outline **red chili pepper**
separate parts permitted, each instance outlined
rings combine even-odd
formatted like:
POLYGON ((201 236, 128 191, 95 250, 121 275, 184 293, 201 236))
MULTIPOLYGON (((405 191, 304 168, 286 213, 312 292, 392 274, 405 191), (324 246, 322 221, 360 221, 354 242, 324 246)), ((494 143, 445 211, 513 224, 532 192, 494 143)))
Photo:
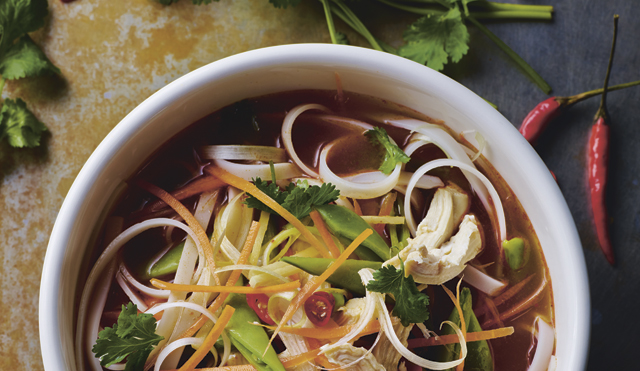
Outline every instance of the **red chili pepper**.
MULTIPOLYGON (((603 93, 604 89, 600 88, 575 95, 566 97, 551 97, 538 104, 525 118, 519 129, 520 133, 525 137, 529 143, 533 143, 540 135, 550 123, 552 119, 559 115, 562 109, 570 106, 576 103, 599 94, 603 93)), ((640 84, 640 80, 613 86, 608 89, 609 91, 622 89, 640 84)))
POLYGON ((617 32, 618 15, 614 15, 614 32, 611 51, 608 64, 600 106, 595 116, 593 125, 589 141, 588 154, 588 174, 591 203, 596 231, 601 248, 607 259, 611 265, 615 265, 615 260, 608 229, 608 216, 606 208, 605 198, 609 143, 609 128, 607 124, 606 103, 607 88, 615 47, 617 32))
POLYGON ((258 293, 260 294, 246 294, 246 299, 248 304, 256 313, 260 319, 260 320, 269 325, 275 325, 275 323, 268 313, 267 309, 269 297, 265 294, 258 293))
POLYGON ((304 309, 306 314, 313 324, 320 327, 327 325, 332 315, 335 304, 335 299, 333 295, 329 293, 321 291, 314 292, 305 302, 304 309))

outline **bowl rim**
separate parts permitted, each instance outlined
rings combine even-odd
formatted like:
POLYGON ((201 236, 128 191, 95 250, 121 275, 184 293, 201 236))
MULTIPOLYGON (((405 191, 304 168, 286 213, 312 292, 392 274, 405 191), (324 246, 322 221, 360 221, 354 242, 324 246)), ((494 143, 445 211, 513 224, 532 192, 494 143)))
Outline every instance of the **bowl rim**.
POLYGON ((79 216, 79 211, 98 175, 121 148, 129 137, 142 128, 155 114, 203 84, 211 83, 212 76, 232 76, 257 67, 321 63, 350 66, 367 65, 367 68, 388 71, 385 76, 404 74, 415 74, 417 79, 433 79, 446 85, 448 94, 444 99, 469 99, 480 106, 482 115, 491 118, 487 124, 489 128, 503 131, 508 140, 507 150, 513 149, 520 153, 519 161, 528 168, 529 180, 539 184, 540 191, 545 193, 550 204, 556 204, 555 213, 552 217, 556 226, 564 228, 564 237, 569 247, 560 253, 566 260, 563 265, 573 272, 575 278, 569 283, 575 296, 572 340, 570 348, 572 370, 582 370, 586 368, 590 330, 590 298, 585 260, 575 224, 565 200, 545 165, 535 151, 507 119, 478 96, 459 83, 427 67, 397 56, 369 49, 351 46, 327 44, 296 44, 269 47, 249 51, 224 58, 197 69, 175 80, 143 101, 117 124, 94 151, 78 174, 61 207, 55 222, 46 251, 41 279, 39 302, 39 330, 42 356, 46 370, 65 370, 65 360, 60 339, 61 328, 58 320, 61 305, 58 300, 66 246, 72 237, 72 228, 79 216))

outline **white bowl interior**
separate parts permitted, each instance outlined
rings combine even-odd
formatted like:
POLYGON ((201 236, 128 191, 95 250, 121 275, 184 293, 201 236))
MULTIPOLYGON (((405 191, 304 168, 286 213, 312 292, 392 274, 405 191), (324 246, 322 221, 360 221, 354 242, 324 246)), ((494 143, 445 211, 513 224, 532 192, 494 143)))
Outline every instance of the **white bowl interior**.
POLYGON ((478 130, 491 145, 485 155, 512 188, 529 216, 541 243, 550 272, 553 286, 557 340, 556 349, 559 370, 580 370, 585 369, 589 334, 589 296, 585 264, 577 232, 566 203, 548 170, 532 148, 507 120, 479 97, 458 83, 428 68, 396 56, 354 47, 322 44, 302 44, 259 49, 227 58, 201 68, 173 82, 142 103, 118 124, 94 152, 77 177, 62 206, 51 236, 44 264, 40 297, 40 334, 45 370, 75 370, 73 341, 74 337, 74 303, 79 272, 92 232, 109 197, 123 180, 131 176, 148 157, 164 142, 193 122, 221 108, 244 98, 297 89, 335 89, 334 73, 339 73, 345 90, 374 96, 401 104, 435 118, 442 119, 457 132, 472 129, 478 130))

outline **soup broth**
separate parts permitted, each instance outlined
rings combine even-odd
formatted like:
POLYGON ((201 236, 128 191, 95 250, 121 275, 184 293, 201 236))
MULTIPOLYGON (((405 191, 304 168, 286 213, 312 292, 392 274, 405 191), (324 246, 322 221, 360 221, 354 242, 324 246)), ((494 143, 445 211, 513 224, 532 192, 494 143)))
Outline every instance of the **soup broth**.
MULTIPOLYGON (((427 298, 425 328, 441 335, 440 324, 458 313, 445 288, 455 293, 457 284, 470 290, 472 310, 481 330, 512 328, 512 334, 483 340, 490 351, 481 369, 527 370, 538 355, 543 323, 553 328, 554 316, 550 277, 535 231, 515 195, 490 163, 456 133, 450 131, 444 122, 384 100, 347 92, 309 90, 286 92, 244 100, 206 116, 162 146, 127 183, 124 193, 112 207, 89 259, 92 269, 79 301, 78 363, 87 370, 104 367, 91 351, 98 331, 115 326, 126 304, 135 303, 139 312, 151 311, 158 322, 156 332, 164 339, 140 351, 148 355, 142 361, 149 367, 164 359, 163 368, 177 368, 189 360, 213 326, 208 324, 185 337, 194 340, 165 357, 164 349, 200 321, 201 313, 194 309, 177 306, 156 313, 152 311, 167 302, 189 302, 205 308, 215 304, 217 293, 206 294, 172 289, 170 285, 158 286, 158 282, 206 286, 225 285, 233 271, 242 273, 239 282, 254 289, 299 281, 299 288, 278 293, 233 293, 215 311, 217 317, 225 306, 240 297, 262 325, 277 325, 313 280, 312 269, 286 263, 300 257, 307 259, 337 258, 316 220, 307 213, 298 218, 318 242, 311 241, 277 211, 248 207, 255 196, 219 177, 221 171, 242 178, 264 191, 276 172, 278 192, 300 187, 308 190, 324 182, 322 163, 344 182, 362 184, 364 189, 391 176, 378 172, 388 152, 365 131, 381 127, 401 150, 415 146, 407 163, 391 163, 407 177, 380 194, 332 183, 342 196, 325 204, 309 207, 324 219, 325 229, 341 254, 356 237, 348 237, 342 229, 355 226, 334 220, 324 210, 342 208, 372 227, 387 249, 377 256, 375 248, 357 247, 345 265, 375 258, 378 265, 370 273, 378 281, 380 265, 403 271, 427 298), (481 246, 477 253, 450 269, 460 269, 444 282, 421 282, 426 256, 421 262, 409 261, 426 250, 417 243, 422 227, 411 235, 405 207, 409 205, 416 225, 430 216, 429 209, 437 207, 444 188, 466 195, 469 205, 462 221, 454 221, 444 241, 432 249, 439 249, 463 230, 462 223, 476 226, 481 246), (157 187, 172 194, 203 225, 217 269, 231 266, 231 270, 217 272, 217 283, 210 273, 205 246, 193 247, 197 258, 185 268, 187 231, 165 224, 143 230, 116 248, 109 263, 100 263, 118 235, 151 220, 172 219, 185 225, 184 216, 149 192, 157 187), (421 121, 430 129, 454 139, 462 151, 497 190, 505 217, 501 220, 494 198, 479 198, 479 182, 467 170, 450 166, 436 167, 419 180, 429 184, 407 191, 407 183, 423 165, 448 156, 436 138, 423 138, 395 122, 421 121), (520 237, 524 251, 512 253, 526 262, 520 266, 506 255, 503 241, 520 237), (319 104, 295 117, 289 134, 293 149, 287 147, 283 126, 296 108, 307 104, 319 104), (240 264, 242 246, 254 240, 248 260, 240 264), (265 155, 254 155, 247 146, 269 147, 265 155), (179 329, 166 330, 161 321, 171 319, 179 329), (249 229, 251 222, 269 221, 263 228, 249 229), (175 269, 189 271, 186 281, 178 277, 175 269), (416 249, 413 255, 394 255, 405 249, 416 249), (499 286, 489 291, 484 284, 490 281, 499 286), (276 241, 287 230, 293 231, 289 237, 276 241), (352 196, 348 193, 369 192, 365 197, 352 196), (500 232, 500 224, 505 222, 506 236, 500 232), (262 271, 247 268, 247 264, 259 267, 262 271), (293 176, 278 176, 290 170, 293 176)), ((396 315, 393 292, 356 292, 329 280, 315 288, 289 321, 301 328, 322 330, 355 325, 364 310, 349 318, 351 300, 381 295, 386 301, 400 343, 419 358, 439 362, 455 362, 460 353, 449 354, 454 346, 419 346, 429 334, 396 315), (316 317, 306 309, 311 299, 326 311, 316 317), (347 305, 339 310, 341 299, 347 305)), ((395 370, 406 361, 382 328, 375 346, 381 348, 364 357, 377 335, 327 338, 320 339, 281 329, 273 342, 273 350, 286 367, 295 356, 345 339, 345 346, 310 357, 296 367, 324 368, 347 367, 348 361, 395 370)), ((253 354, 259 361, 247 356, 247 345, 234 336, 233 328, 224 329, 230 341, 221 341, 195 364, 211 367, 226 364, 251 364, 258 369, 281 369, 263 354, 253 354), (231 344, 230 357, 226 357, 223 342, 231 344)), ((476 367, 474 359, 475 342, 467 341, 468 353, 464 370, 476 367)), ((376 304, 369 322, 383 322, 384 310, 376 304)), ((267 339, 274 332, 255 326, 267 339)), ((114 363, 129 363, 134 356, 130 354, 114 363)), ((360 282, 357 270, 351 273, 360 282)), ((319 264, 317 259, 304 264, 319 264)))

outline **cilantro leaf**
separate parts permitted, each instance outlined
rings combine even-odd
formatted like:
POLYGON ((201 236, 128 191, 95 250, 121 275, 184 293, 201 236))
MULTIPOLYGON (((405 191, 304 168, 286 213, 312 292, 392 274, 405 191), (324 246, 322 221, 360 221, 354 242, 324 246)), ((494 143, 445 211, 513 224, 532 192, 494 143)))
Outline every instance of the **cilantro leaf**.
POLYGON ((398 54, 439 71, 443 69, 444 65, 448 62, 448 57, 454 63, 459 61, 468 51, 469 34, 462 18, 462 15, 458 7, 453 7, 441 16, 429 15, 422 17, 408 27, 403 34, 403 38, 407 43, 398 49, 398 54))
POLYGON ((6 136, 10 145, 14 147, 34 147, 39 145, 42 132, 47 130, 46 126, 35 117, 32 112, 27 109, 26 104, 22 99, 18 98, 16 101, 9 99, 5 99, 4 103, 0 112, 0 141, 6 136))
POLYGON ((349 45, 350 45, 350 42, 346 34, 345 34, 341 32, 336 32, 336 36, 337 42, 338 44, 349 45))
POLYGON ((100 364, 106 367, 122 361, 127 357, 127 362, 125 366, 125 371, 131 371, 143 368, 146 359, 152 350, 163 338, 155 333, 156 327, 156 320, 152 315, 143 313, 137 314, 137 305, 130 303, 125 307, 123 304, 122 311, 118 318, 118 322, 111 327, 107 327, 99 333, 97 341, 92 350, 97 358, 100 358, 100 364))
MULTIPOLYGON (((258 177, 254 181, 255 186, 281 205, 299 219, 305 217, 312 211, 313 207, 323 205, 335 201, 339 196, 339 190, 335 189, 335 186, 329 183, 322 184, 322 186, 309 186, 307 181, 301 181, 296 184, 291 182, 284 191, 280 190, 278 186, 273 182, 269 184, 258 177)), ((245 201, 248 207, 254 208, 277 215, 277 213, 253 196, 249 196, 245 201)))
POLYGON ((286 7, 291 6, 293 7, 298 5, 301 1, 302 0, 269 0, 269 1, 274 7, 279 8, 288 8, 286 7))
POLYGON ((392 143, 388 135, 384 129, 376 126, 373 130, 368 130, 365 134, 372 143, 381 145, 385 148, 385 153, 383 162, 379 169, 381 171, 386 174, 390 174, 394 169, 398 162, 407 163, 410 159, 398 146, 392 143))
POLYGON ((12 45, 4 56, 0 61, 0 75, 5 78, 10 80, 39 75, 48 72, 60 73, 60 70, 54 65, 50 61, 38 46, 32 40, 27 34, 20 38, 18 42, 12 45))
POLYGON ((2 32, 2 39, 0 43, 0 55, 4 54, 16 39, 27 33, 32 32, 40 28, 44 25, 44 19, 48 12, 48 4, 47 0, 4 0, 0 2, 0 28, 2 32))
POLYGON ((419 292, 412 276, 405 277, 404 263, 401 260, 401 269, 397 269, 391 265, 385 266, 373 273, 374 281, 370 281, 366 286, 367 290, 375 292, 392 294, 395 299, 395 304, 392 313, 400 319, 403 326, 407 326, 411 323, 421 323, 425 321, 429 318, 429 313, 427 309, 429 302, 429 297, 425 294, 419 292))

